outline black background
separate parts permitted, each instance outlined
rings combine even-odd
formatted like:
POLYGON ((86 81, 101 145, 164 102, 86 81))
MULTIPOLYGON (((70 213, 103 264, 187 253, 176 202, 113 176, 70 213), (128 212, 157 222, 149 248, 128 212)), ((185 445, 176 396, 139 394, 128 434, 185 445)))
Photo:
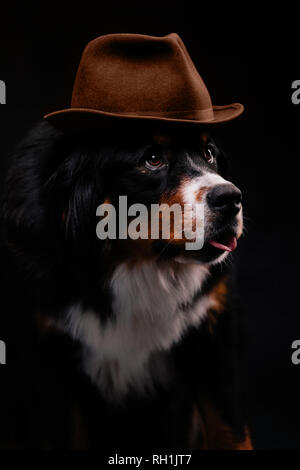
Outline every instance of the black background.
MULTIPOLYGON (((127 32, 160 35, 177 32, 183 39, 216 104, 225 104, 238 101, 244 104, 246 111, 240 119, 220 128, 219 137, 232 162, 232 178, 243 191, 247 233, 241 241, 235 258, 239 269, 239 287, 246 314, 246 355, 251 426, 255 448, 300 448, 300 367, 291 364, 291 343, 300 337, 300 324, 298 276, 298 157, 298 128, 300 108, 291 103, 291 82, 300 78, 297 46, 298 12, 291 3, 275 12, 274 5, 262 11, 261 6, 252 2, 247 6, 230 2, 152 1, 100 1, 94 2, 25 2, 1 6, 0 53, 0 79, 7 83, 7 104, 0 106, 0 181, 2 185, 10 154, 19 139, 43 114, 69 105, 73 81, 82 50, 87 42, 104 33, 127 32)), ((1 319, 10 311, 14 293, 12 289, 1 294, 1 319)), ((8 342, 8 365, 0 367, 0 373, 9 375, 9 354, 13 355, 8 342)), ((1 278, 6 280, 5 258, 1 263, 1 278)), ((6 340, 4 327, 0 333, 0 339, 6 340)))

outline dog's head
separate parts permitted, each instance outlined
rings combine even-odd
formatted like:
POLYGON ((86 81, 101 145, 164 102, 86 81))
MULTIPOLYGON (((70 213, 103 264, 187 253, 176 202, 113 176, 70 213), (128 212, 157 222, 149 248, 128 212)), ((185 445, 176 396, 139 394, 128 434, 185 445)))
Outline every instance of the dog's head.
MULTIPOLYGON (((42 123, 19 149, 8 179, 4 207, 8 237, 20 256, 26 254, 31 266, 44 264, 46 270, 58 260, 61 273, 66 256, 71 267, 78 259, 89 271, 110 268, 123 260, 150 258, 171 259, 181 263, 215 263, 223 260, 236 246, 236 241, 241 235, 243 226, 242 217, 241 193, 237 187, 226 179, 226 157, 206 130, 159 129, 145 128, 138 131, 80 133, 71 135, 64 135, 56 131, 47 123, 42 123), (109 203, 115 207, 117 226, 119 222, 119 196, 127 196, 127 209, 134 204, 143 204, 151 215, 151 205, 167 205, 192 206, 200 202, 204 210, 204 243, 201 249, 186 250, 186 236, 177 237, 177 228, 171 216, 169 237, 161 237, 161 227, 157 238, 152 236, 152 226, 148 223, 148 238, 118 237, 118 226, 116 228, 117 236, 103 241, 96 237, 96 228, 100 218, 95 214, 100 204, 109 203)), ((193 215, 191 225, 195 229, 195 219, 193 215)), ((130 213, 126 224, 132 221, 130 213)))
MULTIPOLYGON (((164 129, 155 129, 139 135, 129 134, 118 136, 110 146, 109 156, 99 162, 101 169, 96 170, 101 179, 102 200, 116 208, 115 247, 125 256, 137 259, 157 257, 174 259, 179 262, 213 263, 223 260, 229 252, 233 251, 243 230, 241 192, 235 185, 226 179, 227 162, 224 154, 207 131, 172 131, 164 129), (147 208, 146 234, 140 227, 140 238, 137 234, 134 240, 127 234, 120 239, 119 212, 135 206, 139 211, 141 206, 147 208), (199 249, 187 249, 188 241, 192 241, 191 230, 195 236, 198 228, 195 205, 202 205, 203 225, 203 240, 199 249), (171 210, 167 219, 163 220, 165 213, 161 208, 174 208, 174 205, 182 209, 179 219, 175 220, 177 210, 171 210), (152 219, 155 215, 154 207, 159 208, 158 229, 152 219), (126 196, 127 201, 126 209, 118 203, 120 196, 126 196), (163 223, 169 224, 165 233, 163 223), (184 231, 184 221, 188 227, 184 231)), ((143 217, 139 217, 134 226, 144 223, 143 217)), ((132 217, 128 217, 127 226, 131 223, 132 217)))

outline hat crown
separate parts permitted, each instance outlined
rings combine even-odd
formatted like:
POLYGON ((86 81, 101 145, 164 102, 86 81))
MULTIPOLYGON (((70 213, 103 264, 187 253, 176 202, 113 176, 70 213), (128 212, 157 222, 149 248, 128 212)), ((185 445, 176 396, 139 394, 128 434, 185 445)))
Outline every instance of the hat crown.
POLYGON ((213 119, 213 111, 211 99, 207 89, 203 81, 195 67, 180 37, 173 33, 163 37, 157 37, 134 34, 112 34, 100 37, 90 42, 84 50, 76 76, 71 103, 72 108, 84 108, 97 109, 109 113, 155 115, 169 115, 197 113, 208 119, 213 119))
POLYGON ((229 121, 239 116, 245 108, 240 103, 218 106, 212 104, 209 93, 201 77, 195 67, 180 37, 175 32, 163 37, 158 37, 134 34, 112 34, 101 36, 88 44, 83 52, 74 83, 71 107, 48 113, 43 117, 63 131, 79 131, 95 129, 102 129, 116 125, 133 125, 155 123, 180 123, 187 125, 213 125, 229 121))

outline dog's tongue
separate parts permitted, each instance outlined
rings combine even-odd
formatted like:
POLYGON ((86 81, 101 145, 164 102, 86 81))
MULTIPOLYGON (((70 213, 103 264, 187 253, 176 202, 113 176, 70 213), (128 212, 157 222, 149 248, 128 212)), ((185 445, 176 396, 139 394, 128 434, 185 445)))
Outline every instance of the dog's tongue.
POLYGON ((237 241, 236 237, 233 236, 229 238, 231 239, 226 240, 226 244, 223 244, 213 240, 209 240, 208 243, 217 248, 224 251, 228 251, 230 252, 235 250, 237 246, 237 241))

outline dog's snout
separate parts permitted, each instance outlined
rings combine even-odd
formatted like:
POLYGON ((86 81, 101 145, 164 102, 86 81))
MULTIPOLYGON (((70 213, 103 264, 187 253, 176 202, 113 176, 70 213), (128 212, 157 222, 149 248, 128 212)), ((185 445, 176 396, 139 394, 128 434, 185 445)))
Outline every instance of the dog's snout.
POLYGON ((208 192, 207 197, 207 201, 211 209, 219 212, 223 215, 233 216, 238 213, 241 207, 242 193, 237 187, 232 184, 221 184, 215 186, 208 192))

